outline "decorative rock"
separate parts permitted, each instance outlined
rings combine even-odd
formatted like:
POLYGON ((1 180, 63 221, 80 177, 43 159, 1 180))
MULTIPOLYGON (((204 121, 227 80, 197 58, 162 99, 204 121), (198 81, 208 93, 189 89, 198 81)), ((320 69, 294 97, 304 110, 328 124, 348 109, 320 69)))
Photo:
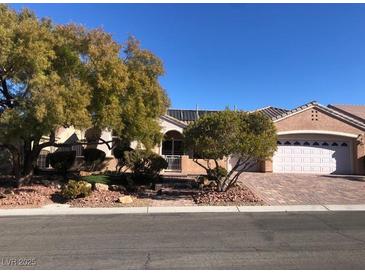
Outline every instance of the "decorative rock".
POLYGON ((80 176, 83 176, 81 177, 86 176, 91 176, 92 174, 92 172, 84 171, 80 171, 80 176))
POLYGON ((99 183, 95 183, 95 190, 100 191, 107 191, 109 189, 108 186, 109 185, 99 183))
POLYGON ((113 191, 126 192, 126 188, 122 185, 110 185, 109 188, 109 190, 113 191))
POLYGON ((133 202, 133 200, 131 196, 129 195, 124 196, 118 197, 120 198, 116 201, 123 204, 128 204, 133 202))

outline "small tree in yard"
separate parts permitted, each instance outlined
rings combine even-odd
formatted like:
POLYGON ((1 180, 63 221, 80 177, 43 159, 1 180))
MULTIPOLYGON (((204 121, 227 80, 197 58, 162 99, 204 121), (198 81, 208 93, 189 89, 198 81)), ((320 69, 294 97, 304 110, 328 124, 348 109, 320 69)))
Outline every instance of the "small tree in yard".
POLYGON ((185 137, 185 143, 188 149, 194 152, 193 161, 206 170, 208 176, 216 182, 218 191, 225 191, 235 184, 240 174, 253 166, 259 162, 272 156, 276 149, 276 144, 277 140, 275 127, 272 121, 265 116, 259 113, 250 113, 225 110, 227 111, 218 112, 204 116, 189 125, 184 131, 185 137), (232 155, 237 156, 237 162, 229 172, 219 166, 219 160, 232 155), (201 163, 198 159, 204 159, 206 164, 201 163))
MULTIPOLYGON (((88 143, 60 144, 56 142, 56 131, 61 127, 73 127, 77 129, 85 129, 92 126, 99 129, 113 129, 115 135, 123 139, 140 141, 148 148, 159 142, 161 136, 158 118, 164 114, 169 103, 168 98, 158 79, 164 72, 161 60, 148 50, 141 49, 137 40, 131 37, 123 46, 116 42, 110 34, 101 29, 87 29, 82 26, 73 24, 61 25, 55 24, 48 19, 38 19, 34 13, 26 9, 19 12, 14 11, 4 4, 0 4, 0 149, 11 151, 14 170, 18 184, 29 181, 32 175, 40 151, 48 146, 61 147, 88 143)), ((110 144, 100 138, 96 144, 105 144, 111 148, 110 144)))

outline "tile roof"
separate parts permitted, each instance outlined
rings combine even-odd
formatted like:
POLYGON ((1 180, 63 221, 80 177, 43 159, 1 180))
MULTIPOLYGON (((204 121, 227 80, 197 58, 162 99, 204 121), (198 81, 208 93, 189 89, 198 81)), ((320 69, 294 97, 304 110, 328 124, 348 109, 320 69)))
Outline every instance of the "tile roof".
MULTIPOLYGON (((220 110, 194 110, 174 109, 170 109, 167 111, 167 115, 186 123, 188 123, 197 120, 198 118, 210 113, 218 112, 220 110)), ((289 111, 284 109, 269 106, 264 108, 251 111, 252 112, 259 112, 265 115, 270 118, 272 118, 285 113, 289 111)))
MULTIPOLYGON (((248 112, 260 112, 268 117, 274 121, 274 122, 283 119, 296 113, 311 107, 319 107, 324 111, 335 116, 352 124, 358 127, 365 129, 365 106, 334 105, 330 105, 326 106, 320 104, 315 101, 313 101, 306 104, 302 105, 290 110, 283 109, 269 106, 267 107, 255 110, 248 112)), ((200 117, 210 113, 218 112, 220 110, 194 110, 172 109, 167 110, 167 115, 186 124, 196 120, 200 117)))
POLYGON ((198 118, 210 113, 216 112, 218 111, 208 110, 192 110, 174 109, 168 109, 167 114, 168 115, 174 118, 187 123, 197 120, 198 118))
POLYGON ((328 107, 340 112, 341 112, 351 117, 359 120, 365 123, 365 105, 349 105, 338 104, 334 105, 328 105, 328 107))
POLYGON ((290 111, 289 110, 278 108, 269 106, 264 108, 255 110, 252 112, 259 112, 263 114, 272 119, 273 118, 286 113, 290 111))

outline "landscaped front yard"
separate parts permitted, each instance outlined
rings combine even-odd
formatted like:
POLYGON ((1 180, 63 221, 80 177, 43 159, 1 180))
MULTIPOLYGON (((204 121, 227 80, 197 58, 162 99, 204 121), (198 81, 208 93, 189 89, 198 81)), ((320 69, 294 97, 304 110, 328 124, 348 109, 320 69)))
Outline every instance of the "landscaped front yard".
POLYGON ((10 181, 10 177, 2 176, 0 184, 0 208, 21 208, 40 207, 54 203, 68 204, 72 207, 125 207, 154 206, 182 206, 205 205, 257 205, 262 204, 261 200, 256 196, 246 187, 233 188, 224 193, 220 193, 207 189, 200 189, 196 183, 183 183, 179 182, 159 183, 153 188, 148 185, 126 186, 121 182, 120 175, 107 174, 97 174, 99 175, 83 176, 82 180, 93 185, 93 190, 89 196, 72 199, 65 199, 61 194, 63 182, 62 177, 56 176, 38 176, 34 178, 31 184, 25 185, 18 188, 14 188, 6 181, 10 181))

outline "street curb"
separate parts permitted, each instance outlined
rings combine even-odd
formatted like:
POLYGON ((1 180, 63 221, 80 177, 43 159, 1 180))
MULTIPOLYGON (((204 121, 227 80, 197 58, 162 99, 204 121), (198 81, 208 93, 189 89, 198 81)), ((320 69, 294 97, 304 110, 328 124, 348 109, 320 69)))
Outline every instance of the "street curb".
POLYGON ((39 216, 62 215, 93 215, 128 214, 147 214, 180 213, 245 213, 290 212, 323 212, 346 211, 365 211, 365 205, 294 205, 272 206, 191 206, 169 207, 127 207, 105 208, 71 208, 67 205, 48 205, 41 208, 11 209, 0 209, 0 217, 13 216, 39 216))

